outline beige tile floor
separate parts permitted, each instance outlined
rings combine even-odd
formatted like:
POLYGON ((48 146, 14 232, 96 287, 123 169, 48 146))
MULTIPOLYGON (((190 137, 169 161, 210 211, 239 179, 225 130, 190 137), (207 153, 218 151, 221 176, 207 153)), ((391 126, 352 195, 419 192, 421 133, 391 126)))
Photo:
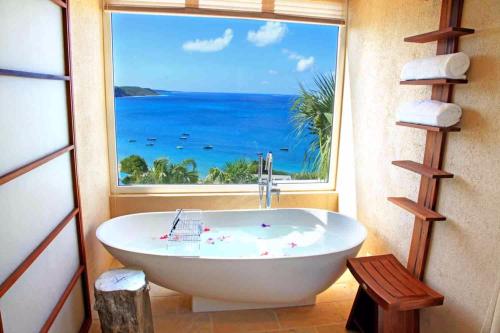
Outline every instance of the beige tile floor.
MULTIPOLYGON (((350 332, 344 328, 357 288, 357 284, 351 275, 347 272, 333 285, 318 296, 316 305, 310 306, 270 309, 215 312, 207 313, 192 313, 190 307, 191 300, 190 296, 181 294, 152 284, 150 292, 155 333, 240 333, 244 332, 267 333, 340 333, 350 332)), ((98 320, 94 320, 90 333, 101 333, 98 320)), ((118 262, 114 262, 111 267, 122 267, 118 262)))

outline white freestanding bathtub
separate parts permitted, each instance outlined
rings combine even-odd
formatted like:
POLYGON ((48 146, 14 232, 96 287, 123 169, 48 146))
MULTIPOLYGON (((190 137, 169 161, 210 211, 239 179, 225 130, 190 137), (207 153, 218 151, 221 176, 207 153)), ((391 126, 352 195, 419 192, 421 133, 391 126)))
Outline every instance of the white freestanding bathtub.
POLYGON ((360 223, 353 219, 337 213, 315 209, 270 209, 260 210, 202 211, 204 230, 195 250, 167 245, 172 243, 162 237, 168 231, 176 212, 145 213, 122 216, 107 221, 97 229, 97 237, 111 254, 126 266, 137 267, 144 270, 149 280, 161 286, 193 296, 193 312, 235 309, 294 306, 314 303, 316 295, 326 289, 342 275, 346 268, 346 259, 356 255, 366 237, 366 230, 360 223))

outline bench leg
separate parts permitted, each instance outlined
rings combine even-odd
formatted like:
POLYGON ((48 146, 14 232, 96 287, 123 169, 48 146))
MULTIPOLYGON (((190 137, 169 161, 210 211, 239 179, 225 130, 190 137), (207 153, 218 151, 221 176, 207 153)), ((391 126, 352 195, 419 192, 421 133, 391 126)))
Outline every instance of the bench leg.
POLYGON ((419 333, 419 310, 405 311, 387 311, 377 305, 364 290, 363 288, 359 287, 348 319, 346 325, 346 329, 366 333, 419 333))
POLYGON ((365 333, 377 333, 378 306, 369 296, 364 290, 363 288, 359 287, 348 319, 345 327, 349 330, 357 331, 365 333))
POLYGON ((419 333, 419 310, 405 311, 391 311, 385 310, 379 307, 378 312, 378 333, 419 333))

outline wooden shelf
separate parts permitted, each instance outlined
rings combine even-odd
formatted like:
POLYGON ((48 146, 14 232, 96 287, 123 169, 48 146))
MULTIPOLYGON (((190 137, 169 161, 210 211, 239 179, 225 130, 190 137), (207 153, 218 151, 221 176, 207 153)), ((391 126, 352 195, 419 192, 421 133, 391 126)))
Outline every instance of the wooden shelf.
POLYGON ((464 84, 468 83, 468 79, 451 79, 441 78, 439 79, 428 79, 414 80, 410 80, 400 81, 400 84, 405 85, 443 85, 460 84, 464 84))
POLYGON ((396 121, 396 125, 414 128, 422 129, 434 132, 458 132, 462 129, 456 125, 448 127, 442 127, 427 125, 411 123, 398 121, 397 123, 396 121))
POLYGON ((393 161, 392 164, 400 167, 414 172, 426 177, 434 179, 445 178, 453 178, 453 174, 421 164, 413 161, 407 160, 401 160, 399 161, 393 161))
POLYGON ((474 33, 474 29, 463 28, 455 27, 446 27, 446 28, 418 35, 408 37, 404 38, 404 42, 422 43, 426 43, 450 38, 453 38, 474 33))
POLYGON ((413 201, 404 197, 389 197, 388 200, 393 203, 406 210, 422 220, 431 222, 432 221, 443 221, 447 218, 438 213, 425 207, 419 205, 413 201))
MULTIPOLYGON (((428 257, 432 233, 433 221, 445 221, 446 217, 433 210, 438 199, 440 178, 452 178, 452 174, 438 169, 442 165, 446 143, 447 132, 460 132, 460 123, 447 127, 431 126, 398 121, 396 125, 426 130, 425 149, 421 163, 405 160, 391 162, 395 165, 417 173, 421 175, 417 203, 405 197, 388 197, 389 201, 411 213, 415 216, 406 268, 392 255, 347 259, 347 266, 360 285, 345 327, 350 330, 365 332, 387 331, 394 332, 419 332, 420 309, 430 306, 443 304, 444 297, 424 284, 423 280, 428 257)), ((461 22, 464 0, 441 0, 438 30, 405 38, 405 42, 424 43, 436 41, 436 56, 458 52, 459 36, 475 33, 473 29, 460 28, 461 22)), ((431 99, 443 102, 451 102, 453 95, 453 84, 466 84, 468 80, 444 79, 399 81, 401 85, 432 85, 431 99)))

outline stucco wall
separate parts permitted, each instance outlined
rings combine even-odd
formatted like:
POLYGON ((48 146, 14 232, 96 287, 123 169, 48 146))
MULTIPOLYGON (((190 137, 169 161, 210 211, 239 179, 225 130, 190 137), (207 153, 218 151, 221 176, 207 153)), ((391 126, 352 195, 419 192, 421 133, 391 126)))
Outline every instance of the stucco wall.
POLYGON ((75 114, 78 169, 81 202, 89 275, 92 284, 97 275, 109 266, 112 258, 98 242, 95 236, 95 230, 100 223, 108 219, 110 215, 109 196, 109 178, 105 106, 102 13, 100 0, 71 0, 71 29, 74 108, 75 114))
MULTIPOLYGON (((454 101, 463 107, 462 132, 449 134, 444 169, 455 174, 455 179, 443 180, 437 210, 448 218, 447 222, 435 224, 425 280, 433 287, 445 295, 445 306, 424 310, 421 318, 422 332, 479 332, 500 267, 500 192, 498 188, 500 177, 500 3, 496 0, 465 0, 462 26, 476 29, 476 34, 460 39, 460 49, 471 56, 470 84, 456 87, 454 101)), ((398 104, 406 101, 430 96, 430 87, 399 86, 399 72, 405 62, 416 57, 432 55, 435 51, 435 43, 423 44, 403 43, 403 37, 438 29, 440 1, 406 0, 351 0, 349 5, 347 70, 350 78, 346 83, 351 98, 356 185, 357 209, 358 218, 370 228, 370 236, 363 249, 364 253, 381 253, 392 251, 401 261, 406 262, 414 217, 386 201, 386 196, 405 196, 416 199, 420 177, 391 165, 391 161, 401 159, 422 160, 425 137, 424 131, 395 126, 395 112, 398 104)))
MULTIPOLYGON (((253 209, 258 208, 259 202, 258 194, 245 193, 220 194, 154 195, 112 195, 110 199, 111 203, 111 215, 114 217, 127 214, 143 212, 160 211, 170 211, 180 208, 187 208, 209 210, 242 209, 253 209)), ((272 206, 282 208, 316 208, 337 211, 338 207, 338 197, 336 192, 330 191, 319 191, 315 192, 304 192, 282 193, 278 202, 276 197, 273 197, 272 206)))

